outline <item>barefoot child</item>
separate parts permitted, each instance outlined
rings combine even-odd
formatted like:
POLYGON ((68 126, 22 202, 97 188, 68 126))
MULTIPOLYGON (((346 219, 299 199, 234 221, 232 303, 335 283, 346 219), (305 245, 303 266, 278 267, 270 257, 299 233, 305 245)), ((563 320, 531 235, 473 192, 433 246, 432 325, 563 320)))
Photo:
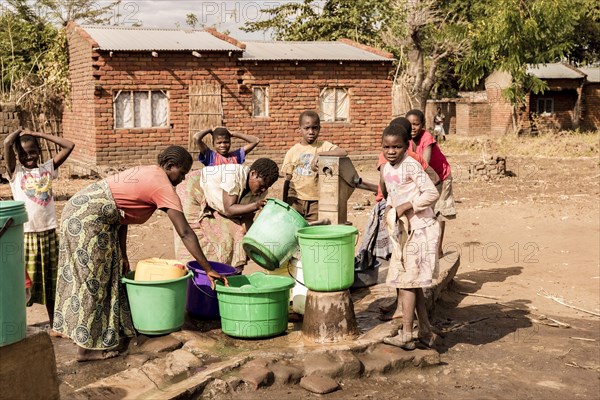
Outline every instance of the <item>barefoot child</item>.
POLYGON ((246 155, 252 151, 257 146, 260 141, 258 137, 230 131, 223 127, 218 127, 199 132, 194 135, 193 140, 199 149, 198 160, 206 166, 214 166, 224 164, 243 164, 245 160, 246 155), (232 137, 239 138, 249 143, 237 150, 230 152, 231 142, 232 137), (207 145, 203 142, 203 137, 210 133, 212 136, 214 150, 209 149, 207 145))
POLYGON ((382 146, 387 163, 381 167, 381 185, 383 193, 387 200, 386 222, 393 245, 393 251, 387 281, 389 285, 400 289, 400 299, 402 303, 402 328, 395 337, 385 338, 383 342, 410 350, 416 348, 412 330, 415 308, 419 319, 419 340, 429 345, 434 339, 429 322, 422 288, 431 286, 433 279, 437 277, 438 266, 437 249, 439 237, 439 225, 430 206, 437 200, 439 195, 433 183, 424 170, 421 164, 407 154, 410 138, 408 132, 397 125, 390 125, 383 131, 382 146))
POLYGON ((311 111, 305 111, 300 114, 298 131, 302 137, 300 141, 287 151, 284 159, 282 171, 285 175, 285 180, 283 188, 283 201, 287 203, 304 217, 310 223, 318 220, 318 181, 317 168, 318 156, 324 155, 333 156, 347 156, 346 151, 327 141, 318 141, 321 126, 318 113, 311 111))
POLYGON ((422 156, 439 176, 441 182, 435 186, 440 194, 438 201, 434 204, 433 208, 440 225, 441 232, 438 247, 438 255, 440 258, 444 255, 442 247, 446 220, 456 219, 456 212, 452 189, 452 178, 450 165, 432 135, 423 129, 425 122, 424 114, 420 110, 412 109, 405 115, 412 125, 412 140, 416 148, 416 153, 422 156))
POLYGON ((46 304, 51 327, 53 322, 58 253, 58 241, 56 231, 57 226, 52 188, 52 182, 56 175, 56 171, 68 157, 74 148, 74 143, 60 137, 43 133, 17 130, 8 136, 4 142, 4 153, 6 157, 6 164, 11 189, 15 200, 24 201, 28 216, 28 221, 24 225, 24 250, 26 269, 27 273, 31 280, 31 297, 27 305, 35 303, 46 304), (57 144, 61 147, 61 151, 52 158, 42 164, 38 164, 41 151, 37 138, 42 138, 57 144), (19 162, 16 162, 15 151, 19 162))

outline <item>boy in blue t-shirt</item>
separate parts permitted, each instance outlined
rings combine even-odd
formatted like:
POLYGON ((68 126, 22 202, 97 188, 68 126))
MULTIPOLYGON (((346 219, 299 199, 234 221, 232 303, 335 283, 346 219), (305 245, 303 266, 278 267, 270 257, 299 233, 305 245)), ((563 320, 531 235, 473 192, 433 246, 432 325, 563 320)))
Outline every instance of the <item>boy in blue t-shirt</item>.
POLYGON ((198 160, 206 166, 212 166, 226 164, 243 164, 245 160, 245 156, 257 146, 260 140, 257 136, 247 135, 235 132, 231 132, 223 127, 218 127, 213 129, 209 129, 196 133, 193 138, 194 143, 198 146, 199 150, 198 160), (230 153, 231 141, 232 137, 239 138, 249 143, 244 146, 230 153), (212 136, 214 150, 210 149, 204 142, 203 137, 210 133, 212 136))

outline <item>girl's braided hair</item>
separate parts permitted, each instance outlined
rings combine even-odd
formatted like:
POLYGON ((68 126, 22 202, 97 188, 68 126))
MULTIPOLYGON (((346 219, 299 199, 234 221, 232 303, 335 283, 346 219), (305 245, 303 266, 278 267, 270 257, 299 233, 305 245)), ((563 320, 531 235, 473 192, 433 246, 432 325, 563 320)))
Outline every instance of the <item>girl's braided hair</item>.
POLYGON ((273 160, 266 158, 259 158, 250 166, 250 171, 256 171, 257 175, 263 179, 265 183, 268 187, 272 186, 277 180, 279 177, 279 169, 277 165, 273 160))
POLYGON ((157 159, 158 164, 162 167, 165 167, 169 164, 180 168, 184 168, 188 169, 191 168, 193 161, 192 157, 188 151, 184 148, 180 146, 175 145, 171 145, 166 148, 158 154, 157 159))

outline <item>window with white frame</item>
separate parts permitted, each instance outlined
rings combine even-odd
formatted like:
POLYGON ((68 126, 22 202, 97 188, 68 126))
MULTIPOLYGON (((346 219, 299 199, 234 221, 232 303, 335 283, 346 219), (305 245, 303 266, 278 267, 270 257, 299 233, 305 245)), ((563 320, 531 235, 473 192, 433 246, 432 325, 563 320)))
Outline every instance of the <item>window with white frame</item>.
POLYGON ((320 117, 322 121, 330 122, 349 121, 349 93, 347 88, 335 87, 328 87, 321 90, 319 98, 320 102, 320 117))
POLYGON ((549 115, 553 114, 553 98, 538 98, 537 101, 537 114, 540 115, 549 115))
POLYGON ((169 106, 168 97, 166 91, 160 90, 131 91, 127 90, 121 90, 113 94, 114 116, 114 120, 115 128, 138 128, 167 127, 169 118, 169 106))
POLYGON ((267 117, 269 114, 269 108, 268 110, 269 102, 269 93, 268 86, 253 86, 253 117, 267 117))

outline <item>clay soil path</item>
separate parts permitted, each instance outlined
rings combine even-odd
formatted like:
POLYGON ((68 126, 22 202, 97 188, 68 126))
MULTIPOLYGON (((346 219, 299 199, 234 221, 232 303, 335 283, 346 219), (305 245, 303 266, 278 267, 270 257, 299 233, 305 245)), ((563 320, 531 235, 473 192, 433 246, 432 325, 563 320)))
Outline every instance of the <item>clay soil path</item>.
MULTIPOLYGON (((423 370, 405 370, 400 375, 379 377, 368 380, 343 382, 342 390, 326 396, 333 399, 360 398, 385 399, 406 398, 597 398, 600 391, 600 318, 559 304, 546 296, 553 295, 576 307, 600 314, 599 218, 599 159, 508 159, 506 167, 517 175, 494 182, 475 182, 467 180, 466 165, 475 161, 473 156, 451 156, 459 218, 448 224, 445 245, 448 258, 461 254, 461 266, 452 289, 444 295, 433 317, 434 324, 446 334, 441 349, 443 365, 423 370), (557 327, 567 323, 569 328, 557 327)), ((147 257, 171 257, 173 249, 169 222, 164 214, 158 212, 148 224, 130 229, 129 242, 132 263, 147 257)), ((63 394, 113 372, 123 361, 79 364, 70 361, 74 351, 73 345, 64 340, 54 339, 63 394)), ((238 399, 255 399, 306 398, 311 396, 302 390, 272 387, 261 391, 240 393, 238 399)), ((61 180, 56 183, 60 210, 65 199, 90 181, 61 180)), ((362 210, 351 210, 350 219, 361 231, 366 222, 369 206, 362 210)), ((45 320, 43 308, 36 306, 28 310, 28 323, 42 325, 45 320)), ((365 192, 355 192, 350 201, 351 206, 374 198, 365 192)), ((377 180, 369 164, 359 168, 364 179, 377 180)), ((8 185, 0 185, 0 198, 10 195, 8 185)), ((272 194, 280 198, 281 182, 277 182, 272 194)))

